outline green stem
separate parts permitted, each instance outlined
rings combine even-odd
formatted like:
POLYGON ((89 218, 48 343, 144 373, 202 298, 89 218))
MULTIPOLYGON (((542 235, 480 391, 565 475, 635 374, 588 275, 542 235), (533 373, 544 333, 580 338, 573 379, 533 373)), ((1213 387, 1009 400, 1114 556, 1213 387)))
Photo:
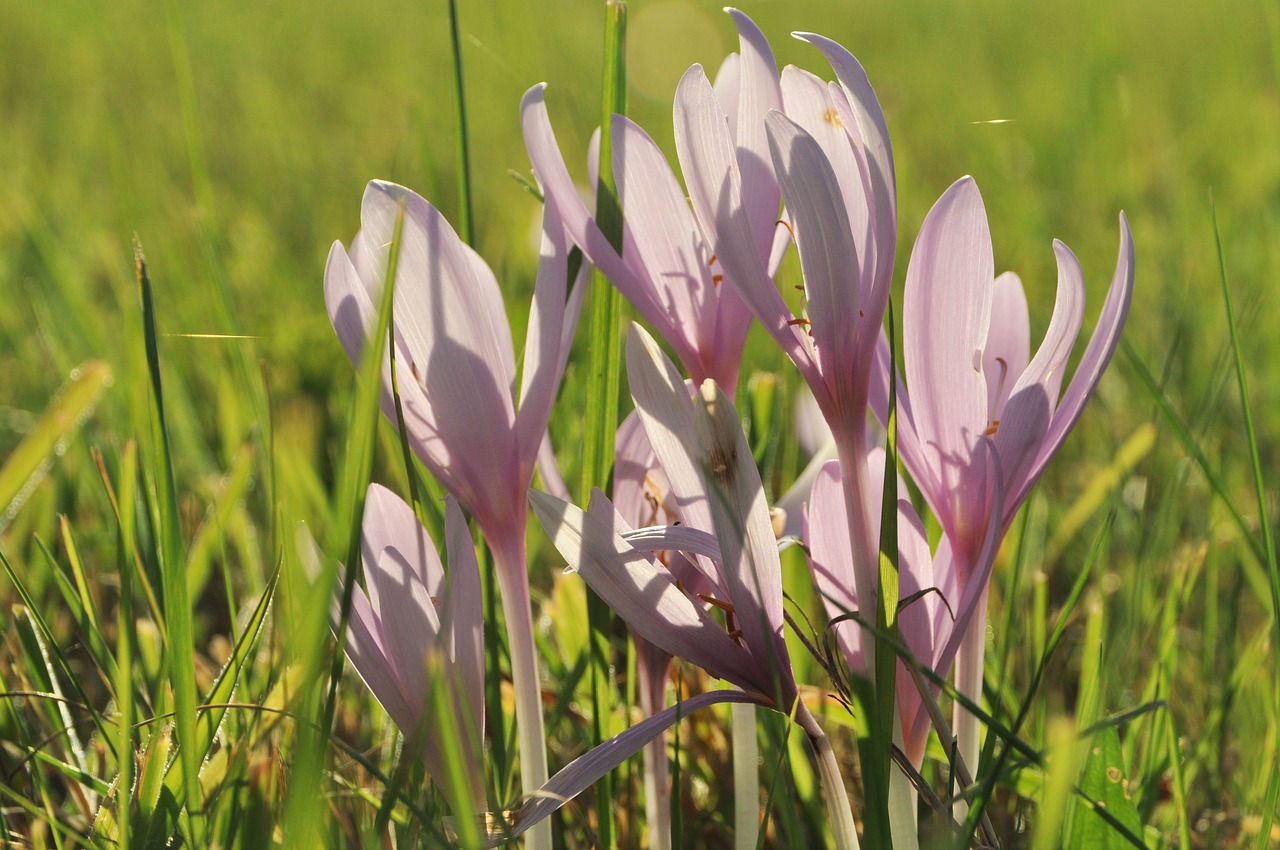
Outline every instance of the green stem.
POLYGON ((834 752, 827 736, 803 703, 797 703, 796 721, 806 732, 814 749, 818 768, 818 773, 824 789, 825 803, 837 850, 859 850, 860 846, 849 800, 834 752))
MULTIPOLYGON (((584 502, 592 487, 605 487, 611 475, 619 393, 621 297, 598 271, 594 271, 591 290, 590 347, 582 477, 582 491, 584 502)), ((613 114, 626 112, 625 42, 626 0, 608 0, 606 6, 601 135, 596 220, 601 230, 620 253, 623 242, 622 213, 614 180, 610 128, 613 114)), ((608 678, 612 614, 602 600, 588 592, 589 674, 592 696, 592 744, 597 747, 609 737, 604 725, 612 692, 608 678)), ((614 846, 612 776, 606 775, 597 784, 597 822, 599 847, 611 850, 614 846)))

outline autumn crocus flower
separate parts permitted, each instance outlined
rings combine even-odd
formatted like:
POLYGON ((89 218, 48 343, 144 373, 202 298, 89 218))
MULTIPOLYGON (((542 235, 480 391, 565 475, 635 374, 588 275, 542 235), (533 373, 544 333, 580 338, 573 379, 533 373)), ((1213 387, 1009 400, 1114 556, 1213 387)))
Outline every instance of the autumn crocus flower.
POLYGON ((739 83, 758 91, 756 112, 736 115, 737 133, 730 131, 730 118, 700 66, 695 65, 683 76, 677 92, 675 114, 677 149, 695 213, 729 280, 757 318, 799 369, 833 432, 844 473, 858 597, 874 599, 877 536, 865 506, 877 498, 868 490, 865 451, 866 410, 871 369, 889 292, 896 239, 896 201, 893 160, 883 113, 860 64, 845 48, 818 35, 797 35, 820 49, 835 72, 836 84, 789 67, 778 80, 767 41, 741 12, 731 12, 755 60, 748 62, 745 48, 741 65, 758 69, 739 83), (806 308, 798 315, 789 308, 770 277, 762 245, 776 223, 779 188, 800 257, 806 308))
MULTIPOLYGON (((1019 279, 1010 273, 995 277, 991 239, 983 201, 973 180, 965 177, 950 187, 929 212, 914 247, 907 274, 903 312, 903 361, 907 385, 898 395, 899 449, 904 462, 940 522, 950 544, 957 590, 955 630, 944 648, 943 663, 955 657, 957 689, 976 700, 981 694, 986 588, 998 544, 1031 489, 1079 417, 1115 350, 1129 307, 1134 275, 1134 250, 1127 221, 1121 213, 1119 261, 1097 324, 1068 388, 1059 398, 1068 359, 1083 321, 1085 289, 1081 266, 1067 246, 1055 241, 1059 285, 1053 313, 1040 348, 1030 356, 1027 302, 1019 279)), ((955 728, 966 763, 975 769, 978 750, 977 720, 960 711, 955 728)), ((886 401, 882 382, 874 405, 883 416, 886 401)))
MULTIPOLYGON (((537 659, 534 645, 526 559, 527 491, 565 362, 582 290, 580 285, 566 307, 567 245, 554 203, 545 203, 541 255, 531 310, 518 395, 512 339, 497 281, 480 256, 463 244, 441 214, 420 196, 399 185, 376 181, 366 188, 361 211, 361 228, 348 251, 335 242, 325 271, 325 297, 333 326, 352 360, 357 362, 373 326, 398 219, 402 219, 394 296, 394 321, 397 374, 408 443, 425 465, 475 519, 493 552, 510 643, 524 790, 529 793, 544 783, 547 773, 537 659)), ((383 371, 383 411, 396 422, 389 365, 383 371)), ((549 829, 536 834, 530 845, 550 847, 549 829)))
POLYGON ((628 341, 627 362, 632 394, 650 443, 669 479, 673 500, 686 524, 667 530, 661 542, 649 540, 647 549, 679 549, 690 555, 711 586, 711 592, 693 596, 675 574, 624 537, 615 509, 597 492, 589 513, 548 495, 530 492, 536 513, 565 559, 633 630, 648 641, 745 691, 721 691, 724 701, 748 700, 794 716, 815 747, 838 847, 858 846, 850 809, 829 740, 800 699, 783 636, 781 569, 764 491, 735 409, 714 382, 704 382, 695 402, 676 368, 646 332, 633 324, 628 341))
MULTIPOLYGON (((345 650, 353 666, 421 758, 427 771, 449 799, 455 812, 482 813, 486 808, 481 752, 484 726, 483 624, 480 581, 475 551, 461 511, 453 497, 447 497, 445 521, 449 568, 447 579, 435 546, 407 503, 377 484, 369 486, 362 525, 361 550, 365 586, 353 589, 345 650), (456 788, 447 780, 451 774, 446 756, 446 734, 455 742, 456 756, 468 778, 464 788, 456 788), (444 710, 431 711, 431 690, 445 689, 444 710)), ((334 630, 339 627, 344 581, 336 583, 333 607, 334 630)))
POLYGON ((694 383, 710 378, 733 391, 751 315, 732 287, 722 285, 724 274, 697 227, 683 191, 658 146, 638 125, 623 116, 613 116, 611 131, 614 179, 624 217, 622 251, 617 251, 599 228, 571 179, 552 130, 545 102, 545 84, 540 84, 527 91, 522 102, 522 121, 527 152, 543 189, 561 210, 567 231, 587 256, 671 345, 694 383))

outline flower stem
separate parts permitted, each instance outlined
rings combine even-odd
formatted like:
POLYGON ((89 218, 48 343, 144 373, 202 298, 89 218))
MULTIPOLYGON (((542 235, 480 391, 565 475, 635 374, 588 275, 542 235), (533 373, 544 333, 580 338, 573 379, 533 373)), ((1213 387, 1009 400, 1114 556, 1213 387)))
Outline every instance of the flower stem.
POLYGON ((760 826, 759 751, 756 733, 755 706, 750 704, 732 704, 731 709, 731 730, 733 754, 734 789, 734 846, 739 850, 754 850, 757 845, 760 826))
MULTIPOLYGON (((539 668, 534 638, 525 546, 522 523, 512 540, 502 546, 494 545, 493 551, 507 632, 516 705, 517 734, 520 754, 522 792, 527 796, 537 792, 548 778, 539 668)), ((550 850, 552 843, 550 820, 543 820, 528 831, 525 846, 526 850, 550 850)))
POLYGON ((849 800, 834 752, 828 738, 807 708, 801 702, 797 707, 795 720, 805 730, 814 749, 818 768, 819 777, 824 789, 825 803, 837 850, 861 850, 849 800))

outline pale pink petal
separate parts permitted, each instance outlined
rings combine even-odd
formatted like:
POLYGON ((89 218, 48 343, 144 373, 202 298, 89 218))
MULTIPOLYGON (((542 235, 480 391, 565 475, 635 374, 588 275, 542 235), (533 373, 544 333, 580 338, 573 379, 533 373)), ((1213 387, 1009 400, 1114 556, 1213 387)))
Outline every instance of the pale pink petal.
POLYGON ((769 111, 783 109, 778 70, 768 40, 750 18, 736 9, 727 8, 738 30, 740 43, 739 92, 735 139, 742 183, 742 200, 756 248, 756 257, 761 265, 767 262, 780 202, 780 191, 771 167, 764 120, 769 111))
POLYGON ((781 569, 765 492, 735 407, 713 381, 703 383, 693 410, 696 460, 706 481, 709 508, 722 555, 722 576, 732 602, 743 641, 773 687, 764 691, 773 697, 775 690, 783 706, 793 696, 795 686, 783 633, 781 569))
POLYGON ((626 356, 628 380, 633 400, 652 449, 660 462, 670 484, 672 505, 685 524, 705 530, 713 528, 702 475, 690 453, 688 444, 694 432, 694 417, 688 386, 653 338, 637 324, 632 323, 628 335, 626 356))
POLYGON ((596 224, 569 174, 552 129, 545 102, 545 84, 538 84, 526 92, 521 103, 521 120, 524 140, 529 158, 546 198, 552 200, 562 218, 564 228, 590 261, 602 271, 627 299, 643 313, 658 310, 647 274, 635 257, 621 258, 596 224))
POLYGON ((865 369, 859 365, 856 348, 859 331, 871 332, 879 328, 880 318, 861 315, 858 282, 858 262, 846 209, 834 171, 818 143, 801 127, 781 112, 772 112, 767 121, 774 164, 792 220, 802 268, 812 338, 816 349, 820 370, 835 399, 854 402, 860 410, 865 404, 865 369))
MULTIPOLYGON (((527 328, 519 407, 516 425, 522 473, 530 475, 547 428, 547 424, 560 382, 563 327, 565 320, 569 246, 566 241, 560 216, 554 202, 549 200, 545 203, 540 258, 527 328)), ((520 484, 527 486, 529 481, 526 476, 520 484)))
POLYGON ((412 508, 404 500, 382 485, 374 483, 367 488, 361 533, 361 555, 367 571, 376 565, 384 550, 394 548, 404 553, 413 569, 413 575, 434 597, 443 598, 447 595, 445 573, 431 539, 416 517, 412 508))
POLYGON ((986 377, 989 416, 993 419, 1000 419, 1000 413, 1014 388, 1022 376, 1030 358, 1029 319, 1026 298, 1022 284, 1016 273, 1006 272, 996 278, 993 291, 991 320, 983 357, 983 370, 986 377))
POLYGON ((726 115, 728 126, 735 133, 738 125, 737 118, 740 84, 740 55, 734 51, 726 56, 716 74, 714 79, 713 86, 716 97, 726 115))
POLYGON ((456 667, 462 698, 469 707, 477 730, 484 730, 484 642, 483 599, 476 551, 462 510, 453 496, 446 496, 445 522, 446 542, 449 565, 449 593, 445 613, 450 643, 450 659, 456 667))
POLYGON ((1026 477, 1026 486, 1015 496, 1020 499, 1034 483, 1076 422, 1110 360, 1118 343, 1130 305, 1135 269, 1132 235, 1125 214, 1120 214, 1120 246, 1116 270, 1097 324, 1069 386, 1057 407, 1036 461, 1026 477))
POLYGON ((652 309, 643 314, 674 347, 689 371, 700 379, 712 373, 715 348, 718 281, 712 281, 711 252, 704 243, 683 192, 660 149, 638 125, 618 115, 613 124, 614 169, 620 200, 625 214, 626 242, 624 256, 638 256, 649 271, 653 295, 652 309))
MULTIPOLYGON (((696 695, 649 717, 582 755, 561 770, 524 802, 513 814, 509 837, 517 837, 576 797, 679 720, 703 707, 719 703, 750 703, 768 705, 759 695, 733 690, 717 690, 696 695)), ((497 833, 505 838, 506 833, 497 833)))
MULTIPOLYGON (((733 139, 725 115, 700 65, 693 65, 681 79, 676 95, 674 113, 676 146, 692 205, 707 242, 712 246, 730 284, 735 286, 744 303, 807 377, 820 380, 799 328, 788 323, 794 318, 765 269, 764 261, 759 259, 749 219, 744 207, 743 183, 733 139)), ((768 239, 773 239, 772 227, 768 239)))
POLYGON ((616 534, 612 522, 602 522, 573 505, 532 490, 529 499, 543 527, 571 568, 578 572, 593 590, 633 629, 654 644, 706 670, 712 675, 745 687, 759 688, 752 658, 676 586, 670 574, 616 534))
POLYGON ((971 178, 962 178, 944 193, 925 219, 907 271, 903 311, 903 358, 912 401, 912 414, 923 457, 941 488, 927 495, 945 528, 971 535, 982 531, 964 518, 973 516, 973 500, 986 501, 974 491, 973 458, 988 426, 982 358, 987 336, 994 277, 992 249, 985 211, 980 194, 971 178))

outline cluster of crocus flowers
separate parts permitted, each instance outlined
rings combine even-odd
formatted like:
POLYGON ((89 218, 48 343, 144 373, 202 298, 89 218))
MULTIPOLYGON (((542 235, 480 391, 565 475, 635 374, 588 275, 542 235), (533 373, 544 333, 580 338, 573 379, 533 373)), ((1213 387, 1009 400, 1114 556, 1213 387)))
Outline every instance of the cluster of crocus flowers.
MULTIPOLYGON (((852 613, 874 623, 878 592, 885 454, 869 444, 871 417, 888 420, 892 356, 883 330, 898 238, 895 170, 884 113, 861 65, 844 47, 818 35, 797 34, 825 57, 835 80, 776 64, 768 41, 746 15, 730 9, 741 43, 712 83, 696 64, 683 76, 675 96, 675 139, 685 190, 651 136, 620 115, 607 127, 625 226, 621 251, 609 243, 570 178, 548 118, 543 85, 528 90, 520 107, 526 146, 545 198, 542 250, 518 393, 509 327, 493 274, 426 201, 398 186, 373 182, 366 193, 360 230, 349 251, 335 244, 326 273, 326 297, 335 329, 354 360, 367 343, 394 243, 398 241, 393 340, 407 443, 476 522, 494 553, 510 641, 525 800, 503 820, 509 836, 534 829, 529 846, 550 846, 541 820, 691 711, 714 702, 751 703, 792 715, 814 746, 834 835, 841 848, 859 843, 832 745, 801 697, 783 636, 782 585, 776 537, 760 479, 732 401, 748 326, 757 319, 798 369, 829 429, 836 459, 812 468, 805 507, 796 512, 817 587, 833 620, 852 613), (640 650, 646 719, 548 778, 529 594, 525 536, 528 504, 565 560, 630 626, 640 650), (604 272, 675 352, 684 376, 648 333, 633 325, 627 345, 628 380, 636 411, 618 432, 613 501, 597 490, 585 511, 564 497, 530 490, 536 460, 550 457, 546 428, 573 332, 581 287, 567 291, 570 243, 604 272), (663 710, 664 681, 674 656, 733 686, 663 710), (802 275, 800 308, 792 309, 775 281, 782 257, 794 243, 802 275)), ((955 680, 961 694, 980 698, 986 588, 1000 543, 1021 504, 1080 415, 1117 345, 1133 288, 1133 244, 1122 214, 1119 261, 1098 325, 1064 394, 1064 373, 1084 316, 1084 284, 1079 262, 1058 242, 1058 299, 1042 345, 1031 355, 1026 297, 1016 275, 997 276, 984 206, 973 180, 965 177, 946 190, 923 223, 907 268, 902 314, 902 379, 897 381, 897 443, 902 462, 943 531, 934 547, 909 499, 897 500, 898 635, 914 659, 897 666, 895 740, 916 767, 923 760, 938 691, 910 672, 913 663, 955 680)), ((410 736, 425 686, 409 649, 417 635, 445 630, 434 591, 391 603, 386 588, 409 588, 398 560, 388 532, 364 555, 368 595, 357 594, 347 652, 396 723, 410 736)), ((835 632, 850 669, 875 684, 872 632, 845 621, 835 632)), ((957 709, 960 762, 977 769, 977 719, 957 709)), ((914 845, 914 802, 893 820, 892 839, 899 847, 914 845)), ((387 511, 406 530, 413 513, 380 494, 367 511, 387 511)), ((450 502, 449 559, 466 526, 450 502)), ((661 746, 650 752, 650 797, 660 789, 661 746)), ((398 422, 387 369, 383 409, 398 422)), ((429 772, 436 774, 430 742, 419 742, 429 772)), ((419 583, 430 590, 433 574, 423 566, 419 583)))

